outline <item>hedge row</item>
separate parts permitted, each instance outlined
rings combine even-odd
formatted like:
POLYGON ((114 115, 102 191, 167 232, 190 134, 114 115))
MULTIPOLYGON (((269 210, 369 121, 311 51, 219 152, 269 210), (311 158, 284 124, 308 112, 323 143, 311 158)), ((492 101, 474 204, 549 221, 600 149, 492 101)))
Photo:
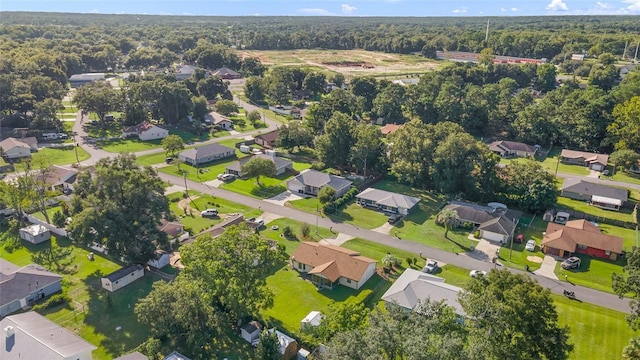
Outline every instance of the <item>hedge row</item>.
POLYGON ((324 206, 322 210, 325 214, 332 214, 336 211, 349 203, 359 192, 358 188, 353 187, 339 198, 336 199, 324 206))

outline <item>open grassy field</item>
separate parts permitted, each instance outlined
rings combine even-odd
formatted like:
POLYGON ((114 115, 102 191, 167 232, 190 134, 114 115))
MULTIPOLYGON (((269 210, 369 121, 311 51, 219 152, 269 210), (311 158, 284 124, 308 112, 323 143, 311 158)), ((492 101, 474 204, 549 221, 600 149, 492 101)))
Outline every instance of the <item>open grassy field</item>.
MULTIPOLYGON (((89 251, 72 245, 67 239, 54 239, 54 243, 61 247, 70 251, 70 255, 63 259, 70 264, 58 270, 55 265, 50 269, 63 275, 63 292, 73 299, 72 303, 40 311, 43 315, 98 347, 93 353, 94 359, 112 359, 138 346, 148 337, 148 330, 137 322, 133 312, 135 303, 149 292, 152 283, 159 279, 148 273, 134 285, 126 287, 114 293, 109 293, 101 288, 100 277, 120 268, 120 265, 96 253, 94 262, 87 259, 89 251), (118 326, 122 327, 120 331, 115 330, 118 326)), ((48 250, 49 242, 33 245, 22 242, 22 246, 10 252, 4 247, 0 247, 0 257, 21 266, 33 263, 33 256, 48 250)))
POLYGON ((246 50, 241 52, 243 57, 247 56, 258 57, 264 65, 269 65, 314 67, 327 73, 341 73, 347 76, 373 76, 405 74, 420 74, 431 71, 438 67, 438 63, 418 55, 406 55, 360 50, 300 50, 270 51, 246 50))
POLYGON ((71 147, 57 148, 40 148, 37 152, 33 153, 31 163, 38 167, 41 164, 45 166, 54 165, 66 165, 74 163, 78 160, 83 161, 89 159, 90 155, 85 150, 80 147, 76 147, 70 146, 71 147), (76 150, 77 152, 77 159, 76 156, 76 150))

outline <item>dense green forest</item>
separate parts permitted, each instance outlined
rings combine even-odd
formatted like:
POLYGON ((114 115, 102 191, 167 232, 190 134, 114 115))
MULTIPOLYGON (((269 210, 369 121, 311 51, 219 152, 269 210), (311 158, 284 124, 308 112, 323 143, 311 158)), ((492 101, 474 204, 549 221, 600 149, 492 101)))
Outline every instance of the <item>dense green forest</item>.
POLYGON ((627 42, 635 43, 639 40, 640 22, 635 16, 573 16, 551 17, 491 17, 491 30, 488 42, 484 41, 487 18, 444 18, 440 17, 424 18, 275 17, 232 17, 168 16, 26 13, 5 13, 0 17, 0 34, 20 43, 36 38, 53 39, 69 41, 68 45, 78 44, 83 39, 98 40, 90 43, 111 42, 126 53, 131 40, 144 43, 152 48, 169 50, 178 53, 192 49, 198 39, 246 49, 274 50, 293 49, 360 49, 398 53, 420 52, 425 45, 439 49, 480 52, 485 47, 493 48, 496 54, 550 59, 567 53, 587 51, 591 55, 598 55, 607 51, 621 56, 627 42))

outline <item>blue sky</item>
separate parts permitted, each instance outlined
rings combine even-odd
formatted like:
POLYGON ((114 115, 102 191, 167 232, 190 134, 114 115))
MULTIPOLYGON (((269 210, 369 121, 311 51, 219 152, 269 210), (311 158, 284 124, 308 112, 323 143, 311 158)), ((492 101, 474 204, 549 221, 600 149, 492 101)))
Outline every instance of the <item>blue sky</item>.
POLYGON ((133 0, 100 0, 0 0, 0 11, 29 11, 122 14, 196 15, 222 15, 233 16, 256 15, 266 16, 277 15, 304 16, 516 16, 539 15, 640 15, 640 0, 510 0, 322 0, 133 0))

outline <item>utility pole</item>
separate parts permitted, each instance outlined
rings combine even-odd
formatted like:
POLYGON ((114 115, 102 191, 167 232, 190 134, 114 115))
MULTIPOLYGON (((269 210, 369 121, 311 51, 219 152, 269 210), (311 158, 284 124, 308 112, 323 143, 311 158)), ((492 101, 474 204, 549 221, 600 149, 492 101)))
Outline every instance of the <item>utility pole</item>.
POLYGON ((315 234, 318 235, 318 224, 319 218, 318 220, 319 214, 319 205, 317 201, 316 202, 316 223, 315 234))
POLYGON ((514 237, 516 226, 516 221, 515 217, 513 220, 513 226, 514 226, 512 230, 511 235, 510 252, 509 257, 510 261, 512 259, 512 255, 513 247, 514 237))

